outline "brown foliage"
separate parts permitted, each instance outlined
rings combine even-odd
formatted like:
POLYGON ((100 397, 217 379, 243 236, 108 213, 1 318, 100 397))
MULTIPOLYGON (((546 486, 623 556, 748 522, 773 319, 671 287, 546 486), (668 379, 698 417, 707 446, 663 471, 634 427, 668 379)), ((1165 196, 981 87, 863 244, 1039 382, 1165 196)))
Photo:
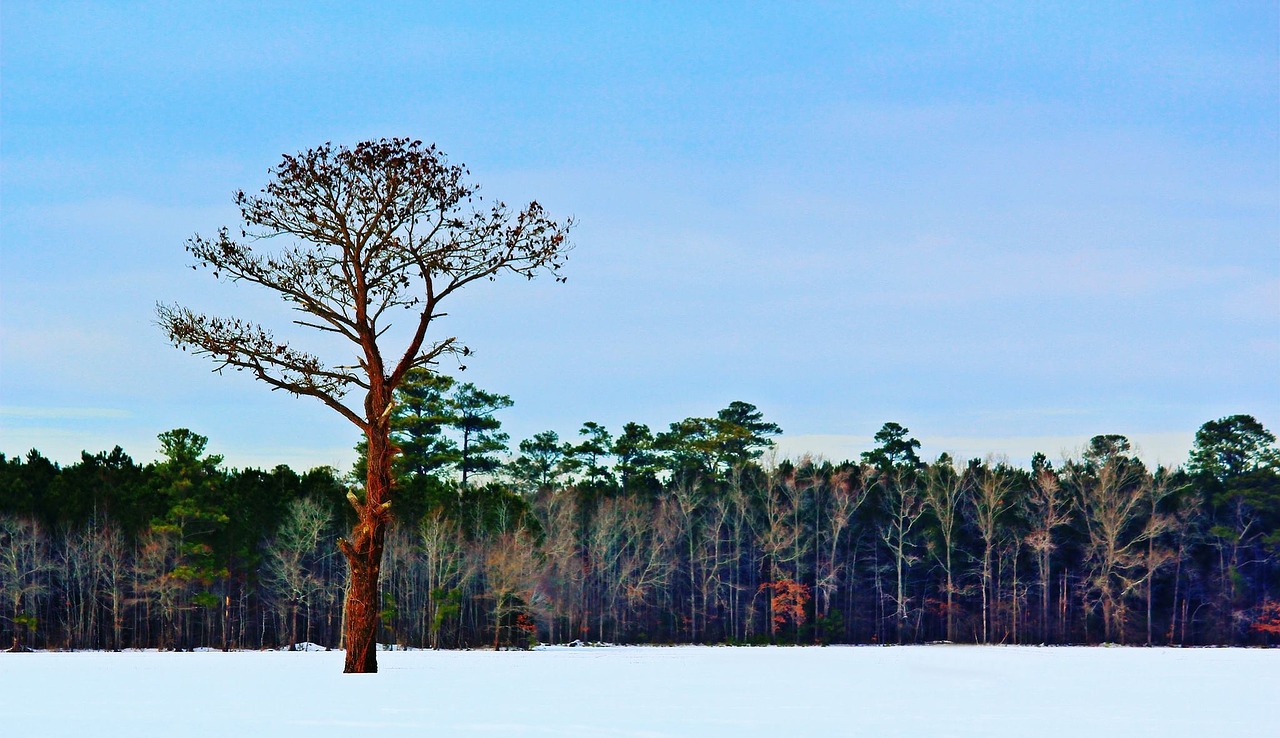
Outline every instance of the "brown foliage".
POLYGON ((806 619, 806 607, 811 598, 811 590, 808 585, 788 579, 761 583, 760 590, 772 590, 771 604, 773 613, 772 629, 775 634, 790 620, 795 627, 802 626, 806 619))
POLYGON ((1280 601, 1266 600, 1260 608, 1260 614, 1251 626, 1251 630, 1264 634, 1280 636, 1280 601))

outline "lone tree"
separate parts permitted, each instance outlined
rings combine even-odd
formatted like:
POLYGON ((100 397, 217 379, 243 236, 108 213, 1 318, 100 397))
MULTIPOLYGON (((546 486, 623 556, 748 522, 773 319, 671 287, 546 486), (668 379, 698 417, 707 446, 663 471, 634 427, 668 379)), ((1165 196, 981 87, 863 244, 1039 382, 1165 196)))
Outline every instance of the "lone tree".
POLYGON ((441 358, 471 353, 453 337, 427 341, 432 321, 442 316, 440 302, 469 283, 510 272, 530 278, 543 271, 560 281, 569 221, 552 221, 536 201, 516 213, 500 202, 482 207, 464 167, 450 164, 434 146, 403 138, 361 142, 352 148, 327 144, 282 159, 259 194, 235 193, 243 224, 237 237, 225 227, 212 238, 194 236, 186 249, 218 278, 253 283, 273 291, 302 316, 292 322, 351 342, 356 356, 333 363, 291 345, 258 324, 237 318, 208 316, 177 305, 157 305, 158 322, 176 347, 212 358, 218 373, 229 367, 248 371, 274 389, 318 399, 361 429, 367 438, 368 458, 364 498, 347 494, 359 517, 349 538, 337 542, 351 569, 345 604, 346 673, 376 672, 376 631, 380 609, 378 579, 393 494, 392 461, 398 450, 390 439, 393 392, 413 367, 435 367, 441 358), (280 237, 288 242, 270 253, 263 248, 265 240, 280 237), (394 315, 410 319, 389 335, 394 315))

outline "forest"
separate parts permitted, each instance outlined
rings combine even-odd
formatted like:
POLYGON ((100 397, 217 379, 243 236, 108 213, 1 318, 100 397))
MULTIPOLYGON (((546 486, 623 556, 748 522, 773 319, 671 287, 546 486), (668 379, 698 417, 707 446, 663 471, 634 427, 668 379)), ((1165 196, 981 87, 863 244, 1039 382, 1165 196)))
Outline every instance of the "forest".
MULTIPOLYGON (((781 429, 748 402, 734 402, 711 417, 687 417, 658 432, 633 422, 613 431, 589 421, 569 440, 549 430, 511 446, 498 416, 512 399, 424 370, 414 370, 398 390, 391 423, 396 453, 393 516, 381 573, 380 642, 395 647, 526 648, 535 643, 890 644, 938 642, 1025 644, 1272 645, 1280 639, 1280 464, 1275 435, 1248 414, 1205 422, 1184 465, 1150 470, 1122 435, 1096 435, 1075 458, 1052 460, 1038 453, 1025 469, 998 459, 919 458, 920 442, 896 422, 882 425, 872 450, 840 463, 809 457, 776 461, 768 451, 781 429)), ((340 648, 346 565, 335 544, 341 530, 350 529, 362 494, 363 470, 228 469, 199 433, 179 428, 160 434, 161 460, 139 465, 120 446, 61 467, 32 449, 24 458, 0 456, 0 637, 14 649, 278 649, 305 642, 340 648)))

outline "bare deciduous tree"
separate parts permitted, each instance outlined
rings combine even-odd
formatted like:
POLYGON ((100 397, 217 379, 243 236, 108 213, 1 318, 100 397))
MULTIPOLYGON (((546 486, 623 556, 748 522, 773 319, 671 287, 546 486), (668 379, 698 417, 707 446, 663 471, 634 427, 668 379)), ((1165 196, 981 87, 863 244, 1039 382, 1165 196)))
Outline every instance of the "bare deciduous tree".
POLYGON ((305 640, 311 641, 311 610, 324 583, 317 573, 319 568, 313 565, 312 560, 317 556, 322 536, 331 521, 330 512, 317 501, 307 498, 300 498, 291 502, 275 535, 267 544, 265 562, 265 582, 273 594, 278 612, 284 622, 290 650, 298 643, 297 623, 299 607, 305 609, 305 640))
POLYGON ((909 619, 906 580, 909 567, 918 561, 919 557, 914 552, 912 532, 924 513, 924 499, 914 475, 903 470, 881 471, 875 479, 882 491, 883 523, 879 531, 880 537, 893 556, 893 563, 896 580, 895 594, 893 598, 895 609, 894 622, 898 643, 903 642, 909 619))
POLYGON ((1034 554, 1039 578, 1040 600, 1040 624, 1042 641, 1049 638, 1049 608, 1052 577, 1051 565, 1053 553, 1058 545, 1054 536, 1056 529, 1068 523, 1071 516, 1071 502, 1053 470, 1048 468, 1039 468, 1034 471, 1027 502, 1030 531, 1025 535, 1025 541, 1034 554))
MULTIPOLYGON (((756 537, 756 543, 766 564, 766 583, 784 580, 798 580, 799 559, 803 555, 800 544, 803 530, 800 524, 800 505, 807 484, 803 479, 798 482, 794 469, 789 474, 782 474, 780 468, 770 469, 766 478, 756 537)), ((764 597, 765 607, 765 622, 774 623, 773 597, 764 597)), ((767 587, 757 586, 757 595, 768 591, 767 587)))
POLYGON ((0 594, 8 611, 8 619, 12 627, 12 651, 24 650, 23 633, 36 629, 35 598, 49 590, 45 575, 54 565, 49 556, 48 546, 41 526, 33 520, 6 515, 0 517, 0 594))
POLYGON ((552 612, 548 629, 552 639, 586 637, 587 624, 584 604, 587 566, 579 546, 580 510, 574 495, 562 490, 545 494, 536 507, 544 532, 542 552, 546 566, 544 577, 546 587, 551 593, 552 612), (568 633, 561 632, 562 623, 568 633))
POLYGON ((970 511, 983 547, 981 575, 982 581, 982 642, 990 642, 990 615, 995 594, 992 590, 993 562, 1000 533, 1000 523, 1003 515, 1011 509, 1014 503, 1011 477, 1003 465, 990 460, 975 486, 974 494, 970 498, 970 511))
POLYGON ((446 622, 457 613, 462 584, 470 577, 471 571, 464 550, 464 541, 459 525, 437 510, 424 517, 419 528, 419 544, 427 577, 428 605, 426 613, 430 646, 436 649, 441 648, 441 634, 446 622))
MULTIPOLYGON (((533 613, 538 605, 537 586, 538 562, 534 552, 535 547, 529 535, 523 530, 502 533, 487 545, 484 553, 483 568, 489 594, 493 599, 494 639, 494 651, 502 646, 504 630, 509 634, 514 624, 510 621, 517 615, 533 613)), ((511 643, 510 634, 506 642, 511 643)))
POLYGON ((117 526, 107 520, 95 525, 67 529, 55 541, 56 556, 61 582, 62 596, 66 606, 65 620, 66 644, 69 648, 103 648, 100 618, 105 614, 110 617, 111 648, 119 648, 122 626, 121 613, 124 602, 123 581, 125 570, 123 536, 117 526))
POLYGON ((1146 543, 1165 529, 1166 522, 1161 516, 1142 521, 1149 513, 1148 503, 1164 494, 1152 490, 1153 479, 1141 464, 1123 456, 1113 456, 1095 468, 1090 464, 1070 465, 1066 471, 1072 484, 1087 534, 1086 559, 1089 573, 1087 594, 1102 610, 1105 640, 1117 637, 1124 642, 1127 613, 1127 596, 1142 584, 1153 570, 1147 558, 1146 543))
POLYGON ((962 470, 956 469, 950 457, 944 454, 927 470, 924 482, 924 497, 925 503, 936 519, 938 535, 941 539, 941 553, 934 549, 934 557, 943 568, 946 579, 945 587, 946 605, 945 619, 947 639, 954 641, 956 637, 954 625, 954 596, 955 590, 953 557, 957 546, 956 538, 959 533, 960 518, 968 486, 962 470))
POLYGON ((178 613, 183 605, 183 596, 188 588, 188 582, 173 574, 181 559, 180 545, 177 535, 170 531, 159 531, 151 529, 139 540, 134 569, 131 573, 135 597, 145 608, 147 622, 151 620, 153 607, 157 610, 161 624, 160 633, 154 640, 162 648, 180 648, 182 641, 178 613))
POLYGON ((351 572, 344 619, 347 672, 376 672, 375 636, 381 607, 378 584, 392 499, 392 460, 397 450, 389 439, 393 393, 411 368, 436 366, 441 357, 470 353, 453 336, 430 342, 427 336, 444 300, 472 282, 511 273, 531 278, 543 270, 557 275, 565 254, 567 224, 549 220, 536 201, 514 214, 500 202, 486 209, 473 206, 475 187, 464 182, 465 168, 448 164, 435 147, 404 139, 382 139, 345 147, 328 144, 284 158, 261 193, 235 195, 243 223, 239 239, 224 227, 214 238, 193 237, 187 247, 198 263, 231 280, 255 284, 274 292, 302 316, 293 322, 346 342, 355 355, 335 363, 295 347, 254 322, 200 314, 179 306, 159 305, 158 320, 174 345, 214 359, 218 369, 244 370, 275 389, 319 400, 358 427, 367 439, 367 472, 363 499, 348 495, 358 517, 349 540, 338 541, 351 572), (409 323, 396 348, 391 345, 392 316, 407 314, 409 323), (279 236, 292 243, 271 254, 260 245, 279 236), (359 397, 354 404, 344 400, 353 391, 359 397))
MULTIPOLYGON (((846 583, 848 569, 852 569, 852 562, 841 556, 842 543, 847 543, 845 533, 854 522, 854 516, 866 498, 866 488, 860 475, 856 475, 850 470, 842 470, 831 474, 824 484, 827 489, 825 510, 826 514, 825 524, 815 524, 814 552, 815 560, 814 592, 816 617, 822 619, 830 617, 833 597, 842 585, 846 583)), ((831 634, 818 629, 815 633, 819 639, 831 638, 831 634)), ((820 512, 823 505, 815 504, 820 512)))
POLYGON ((1147 550, 1144 560, 1146 571, 1146 645, 1153 645, 1153 585, 1156 572, 1174 559, 1177 554, 1174 550, 1164 545, 1158 545, 1157 541, 1166 533, 1172 531, 1176 532, 1180 522, 1177 515, 1161 511, 1163 504, 1177 489, 1170 483, 1170 475, 1162 468, 1146 487, 1148 498, 1146 502, 1148 516, 1144 533, 1147 543, 1147 550))
POLYGON ((628 608, 633 610, 648 600, 654 591, 669 585, 674 567, 674 553, 678 546, 679 530, 678 514, 670 500, 660 500, 652 510, 631 500, 626 503, 624 524, 626 529, 627 547, 619 563, 619 587, 625 594, 628 608))

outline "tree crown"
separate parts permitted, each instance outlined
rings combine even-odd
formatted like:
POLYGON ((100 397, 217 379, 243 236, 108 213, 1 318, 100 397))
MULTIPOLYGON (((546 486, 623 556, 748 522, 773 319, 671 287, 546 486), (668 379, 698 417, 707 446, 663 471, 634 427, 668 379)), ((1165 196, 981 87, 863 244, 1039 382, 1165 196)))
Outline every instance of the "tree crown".
POLYGON ((186 246, 196 261, 220 278, 257 284, 278 294, 291 308, 303 314, 296 324, 341 336, 357 346, 353 364, 331 364, 276 337, 270 330, 246 320, 204 315, 176 305, 158 305, 159 322, 175 346, 214 358, 218 372, 228 367, 247 371, 276 389, 316 397, 364 429, 386 420, 377 416, 409 369, 436 365, 441 356, 469 354, 454 336, 427 343, 427 327, 439 316, 439 302, 466 284, 510 272, 530 278, 545 270, 560 280, 569 223, 550 220, 536 201, 515 213, 500 201, 483 208, 463 166, 449 164, 436 147, 403 137, 362 142, 351 148, 327 144, 282 159, 259 194, 236 193, 243 223, 237 238, 225 227, 212 237, 194 236, 186 246), (411 316, 405 349, 384 358, 382 339, 392 327, 392 316, 406 312, 411 316), (368 392, 364 409, 348 407, 341 399, 355 387, 368 392), (265 240, 287 238, 289 244, 271 253, 263 247, 265 240))

